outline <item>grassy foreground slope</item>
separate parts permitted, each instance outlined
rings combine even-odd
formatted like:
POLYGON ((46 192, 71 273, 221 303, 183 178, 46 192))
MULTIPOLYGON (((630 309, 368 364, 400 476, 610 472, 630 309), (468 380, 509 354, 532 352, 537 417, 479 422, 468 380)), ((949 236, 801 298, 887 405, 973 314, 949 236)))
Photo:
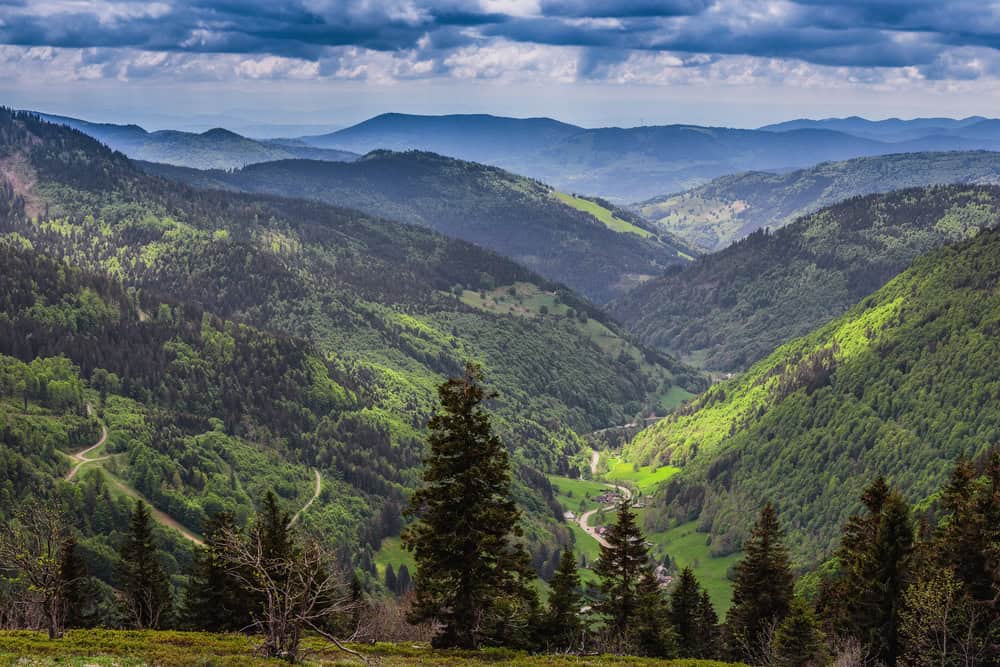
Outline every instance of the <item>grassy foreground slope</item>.
MULTIPOLYGON (((73 665, 115 665, 133 667, 152 665, 159 667, 186 667, 193 664, 257 667, 287 665, 285 661, 252 657, 260 638, 244 635, 157 631, 69 630, 62 640, 48 640, 43 633, 27 631, 0 631, 0 664, 24 666, 73 665)), ((532 655, 505 649, 487 649, 473 652, 432 650, 425 645, 408 642, 350 645, 355 649, 389 667, 415 667, 445 665, 474 667, 478 665, 507 665, 511 667, 534 667, 656 665, 663 667, 714 667, 732 663, 696 660, 659 660, 607 655, 587 656, 532 655)), ((307 637, 304 642, 309 654, 305 665, 359 665, 359 661, 338 651, 327 642, 307 637)))
POLYGON ((667 233, 660 240, 637 215, 622 212, 618 215, 597 202, 577 198, 567 199, 543 183, 498 168, 424 152, 395 153, 379 149, 352 163, 288 160, 253 165, 234 171, 202 171, 145 163, 147 171, 196 186, 310 199, 361 210, 368 214, 428 227, 453 238, 466 240, 510 258, 548 278, 565 284, 596 302, 604 302, 673 265, 689 261, 667 233), (636 218, 626 222, 621 216, 636 218))
POLYGON ((667 482, 656 499, 661 520, 696 520, 711 532, 713 551, 724 554, 738 548, 762 503, 775 501, 790 533, 788 543, 800 562, 808 564, 828 554, 839 527, 853 510, 865 485, 880 474, 915 502, 938 490, 959 456, 975 457, 1000 441, 1000 239, 1000 231, 988 230, 973 239, 933 251, 842 316, 810 334, 787 343, 735 380, 714 386, 688 406, 639 434, 626 451, 633 460, 681 465, 683 470, 667 482))
POLYGON ((1000 153, 985 151, 910 153, 858 158, 839 162, 828 162, 788 173, 750 172, 724 176, 683 193, 660 196, 635 205, 644 216, 703 252, 716 252, 762 227, 777 229, 804 215, 851 197, 935 184, 1000 184, 1000 153))
POLYGON ((988 186, 938 186, 851 199, 809 215, 774 233, 759 231, 720 252, 704 256, 684 270, 672 270, 613 302, 611 310, 642 343, 684 355, 713 370, 742 370, 794 336, 803 335, 839 315, 901 271, 919 255, 941 245, 973 236, 980 229, 1000 223, 1000 188, 988 186))

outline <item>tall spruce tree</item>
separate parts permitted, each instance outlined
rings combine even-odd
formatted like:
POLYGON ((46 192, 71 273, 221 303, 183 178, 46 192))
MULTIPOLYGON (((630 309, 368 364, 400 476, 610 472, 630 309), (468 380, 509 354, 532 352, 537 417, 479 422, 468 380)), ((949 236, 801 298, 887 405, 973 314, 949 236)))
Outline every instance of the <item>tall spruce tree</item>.
POLYGON ((890 667, 895 664, 902 651, 899 638, 900 613, 906 588, 912 579, 912 562, 914 551, 914 528, 907 505, 899 493, 891 489, 882 478, 878 478, 867 488, 862 497, 865 513, 850 517, 845 525, 841 543, 836 553, 839 568, 835 575, 825 581, 821 589, 822 597, 818 606, 826 627, 832 632, 849 635, 862 643, 867 652, 890 667))
POLYGON ((397 577, 391 564, 387 564, 384 575, 384 584, 387 590, 392 593, 397 595, 399 594, 397 577))
POLYGON ((701 657, 700 617, 700 597, 699 585, 695 576, 690 567, 684 567, 671 594, 670 603, 670 620, 677 637, 678 655, 685 658, 694 658, 701 657))
POLYGON ((88 584, 86 568, 77 551, 77 543, 75 537, 67 536, 60 546, 60 573, 65 589, 64 600, 65 616, 65 627, 70 628, 88 627, 95 622, 92 607, 94 603, 92 592, 88 584))
POLYGON ((274 491, 268 490, 264 500, 263 507, 256 519, 262 532, 262 540, 266 558, 273 559, 282 559, 290 556, 293 548, 293 540, 289 527, 291 519, 290 515, 281 509, 274 491))
POLYGON ((707 590, 702 590, 698 606, 698 628, 699 658, 708 659, 718 659, 721 655, 719 620, 707 590))
POLYGON ((595 573, 600 576, 603 598, 595 607, 609 617, 611 630, 620 635, 626 635, 630 625, 635 619, 639 603, 639 582, 652 568, 644 537, 636 522, 636 516, 629 501, 624 500, 618 505, 616 521, 604 534, 607 546, 601 545, 600 557, 593 567, 595 573))
POLYGON ((120 552, 118 576, 123 594, 124 614, 137 629, 157 628, 169 621, 172 608, 172 591, 159 557, 159 550, 152 533, 152 521, 148 506, 140 499, 135 505, 128 532, 120 552))
POLYGON ((544 627, 545 635, 544 643, 549 647, 556 650, 569 650, 581 644, 582 628, 580 613, 582 603, 581 582, 572 549, 567 545, 563 550, 558 566, 550 583, 551 591, 549 598, 544 627))
POLYGON ((900 615, 903 605, 905 592, 912 579, 911 564, 914 540, 914 528, 906 502, 898 492, 893 492, 886 500, 873 551, 873 578, 870 582, 869 595, 862 599, 861 614, 869 619, 868 625, 870 644, 885 664, 893 667, 903 652, 900 639, 900 615))
POLYGON ((677 641, 676 634, 670 622, 669 605, 663 593, 659 581, 650 567, 643 571, 637 588, 638 600, 637 612, 628 630, 627 634, 632 643, 642 655, 651 657, 670 658, 677 656, 677 641))
POLYGON ((822 667, 827 661, 822 634, 811 608, 802 599, 794 599, 789 613, 777 628, 773 641, 773 663, 775 667, 822 667))
POLYGON ((235 528, 232 514, 228 512, 219 512, 209 519, 205 527, 206 545, 196 549, 191 573, 183 602, 183 622, 188 628, 214 632, 228 632, 245 630, 253 624, 253 613, 257 605, 253 595, 243 587, 239 578, 226 564, 225 553, 225 537, 235 528))
POLYGON ((745 556, 736 568, 732 606, 727 615, 731 654, 746 662, 760 662, 770 642, 770 635, 774 628, 788 614, 793 596, 793 578, 787 549, 783 543, 783 533, 774 507, 769 503, 764 507, 750 536, 743 546, 745 556))
POLYGON ((441 629, 432 642, 435 647, 477 648, 485 643, 507 642, 516 621, 503 615, 537 613, 537 597, 529 583, 533 577, 528 554, 521 542, 520 513, 510 496, 511 479, 507 450, 492 430, 489 415, 482 402, 494 396, 483 388, 480 367, 469 363, 463 377, 450 379, 438 387, 442 411, 429 420, 429 456, 424 465, 423 486, 412 495, 408 515, 418 518, 404 533, 404 545, 414 553, 417 569, 414 577, 415 599, 410 618, 413 623, 438 622, 441 629))

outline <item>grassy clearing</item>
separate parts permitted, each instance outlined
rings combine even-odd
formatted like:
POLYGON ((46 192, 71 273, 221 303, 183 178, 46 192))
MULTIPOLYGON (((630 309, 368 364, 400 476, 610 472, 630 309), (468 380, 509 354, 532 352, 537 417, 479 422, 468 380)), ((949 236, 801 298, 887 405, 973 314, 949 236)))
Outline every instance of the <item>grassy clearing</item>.
POLYGON ((673 385, 664 393, 659 396, 659 407, 664 411, 672 411, 696 395, 679 386, 673 385))
POLYGON ((613 483, 626 483, 636 488, 643 494, 649 494, 661 483, 669 479, 681 469, 666 465, 655 468, 651 466, 639 466, 616 457, 612 457, 607 460, 608 470, 604 478, 613 483))
POLYGON ((733 554, 723 557, 713 557, 710 553, 707 534, 696 531, 697 522, 692 521, 678 526, 666 532, 648 534, 647 539, 654 545, 653 554, 660 558, 665 554, 670 556, 671 560, 678 569, 690 566, 701 584, 708 592, 717 611, 722 616, 732 604, 732 583, 727 577, 728 572, 742 557, 741 553, 733 554))
POLYGON ((565 204, 591 215, 607 227, 617 232, 634 234, 644 238, 653 237, 652 233, 614 215, 611 211, 592 201, 561 192, 555 192, 556 197, 565 204))
MULTIPOLYGON (((159 667, 186 667, 190 665, 248 667, 288 665, 281 660, 257 658, 252 654, 260 639, 241 635, 166 631, 73 630, 60 640, 48 640, 43 633, 24 631, 0 631, 0 664, 22 667, 55 665, 81 667, 85 665, 132 667, 142 665, 155 665, 159 667)), ((369 656, 378 657, 384 667, 448 665, 461 666, 488 665, 507 665, 513 667, 534 667, 652 665, 671 667, 716 667, 726 663, 688 660, 665 661, 613 656, 583 656, 529 655, 522 652, 500 649, 490 649, 476 652, 458 651, 435 651, 425 645, 410 643, 380 643, 375 645, 351 646, 369 656)), ((310 653, 305 665, 355 666, 360 664, 319 639, 307 638, 305 644, 310 653)))
POLYGON ((398 573, 400 566, 405 564, 410 572, 411 576, 415 573, 415 564, 413 558, 413 554, 403 548, 399 537, 384 538, 380 547, 374 555, 374 561, 380 578, 384 578, 385 569, 387 565, 392 565, 394 571, 398 573))

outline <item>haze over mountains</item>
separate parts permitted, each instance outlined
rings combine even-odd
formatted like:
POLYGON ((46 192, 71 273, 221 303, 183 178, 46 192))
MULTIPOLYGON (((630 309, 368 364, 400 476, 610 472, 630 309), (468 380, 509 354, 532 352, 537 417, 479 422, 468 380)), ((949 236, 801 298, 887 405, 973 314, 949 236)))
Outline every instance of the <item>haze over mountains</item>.
POLYGON ((137 125, 123 125, 89 122, 69 117, 41 114, 43 119, 76 129, 135 159, 205 168, 230 169, 260 162, 293 158, 339 161, 348 161, 358 158, 356 154, 343 151, 317 149, 299 142, 287 141, 253 140, 222 128, 215 128, 199 133, 164 130, 148 132, 137 125))
MULTIPOLYGON (((950 128, 906 135, 896 141, 887 135, 874 137, 851 133, 852 123, 844 123, 845 129, 830 129, 822 122, 802 121, 801 126, 745 130, 687 125, 587 129, 547 119, 515 119, 487 116, 421 116, 385 114, 348 128, 324 135, 300 138, 303 142, 320 147, 364 152, 378 148, 427 150, 499 166, 552 183, 561 189, 603 196, 626 201, 637 201, 659 194, 683 190, 720 175, 738 171, 786 169, 860 156, 919 151, 990 149, 1000 147, 1000 134, 993 134, 985 118, 964 128, 969 134, 954 134, 950 128)), ((924 126, 923 120, 901 121, 907 127, 924 126)))
POLYGON ((240 138, 258 145, 239 152, 222 146, 202 148, 204 135, 147 133, 131 126, 106 126, 63 119, 134 158, 204 168, 229 168, 284 157, 343 160, 378 149, 430 151, 457 158, 489 164, 544 181, 563 191, 606 197, 621 202, 634 202, 695 187, 721 175, 750 170, 785 170, 813 165, 819 162, 904 152, 992 149, 1000 147, 1000 121, 974 118, 947 124, 935 119, 891 122, 886 126, 859 120, 801 121, 754 130, 678 125, 619 128, 585 128, 547 118, 518 119, 487 115, 424 116, 388 113, 332 133, 261 142, 240 138), (338 152, 306 154, 307 149, 338 152))

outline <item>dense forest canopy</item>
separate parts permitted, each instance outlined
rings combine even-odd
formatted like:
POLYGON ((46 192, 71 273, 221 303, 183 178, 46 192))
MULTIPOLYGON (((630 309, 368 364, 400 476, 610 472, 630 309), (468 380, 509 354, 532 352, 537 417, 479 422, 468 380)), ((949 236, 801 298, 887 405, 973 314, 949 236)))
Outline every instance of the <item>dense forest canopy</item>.
POLYGON ((853 198, 814 213, 776 231, 759 230, 721 252, 704 256, 684 270, 671 270, 615 301, 609 308, 638 339, 651 346, 686 356, 707 368, 725 371, 742 371, 794 336, 803 335, 839 315, 892 278, 922 254, 942 244, 959 241, 1000 222, 1000 188, 956 185, 903 190, 886 194, 853 198))
MULTIPOLYGON (((746 509, 772 500, 790 523, 789 546, 799 563, 808 566, 831 554, 838 526, 847 520, 866 481, 882 475, 912 502, 923 501, 940 486, 957 458, 974 459, 1000 442, 1000 336, 1000 290, 1000 231, 988 230, 969 240, 933 251, 836 320, 786 344, 734 380, 715 385, 684 408, 636 436, 628 453, 640 461, 669 462, 684 468, 660 490, 656 522, 697 519, 710 534, 715 552, 725 553, 738 548, 750 525, 746 509)), ((956 193, 953 189, 902 192, 913 201, 956 193)), ((992 191, 978 191, 971 197, 992 196, 992 191)))
POLYGON ((682 193, 662 195, 634 205, 644 216, 704 252, 716 252, 764 226, 774 230, 818 209, 852 197, 919 186, 950 184, 1000 184, 1000 153, 985 151, 955 151, 951 152, 905 153, 824 163, 786 173, 750 172, 727 175, 682 193))
MULTIPOLYGON (((584 466, 579 433, 626 421, 682 386, 697 391, 702 378, 670 358, 638 348, 608 317, 569 290, 491 252, 425 230, 318 203, 190 189, 143 173, 124 155, 110 151, 80 133, 24 114, 0 113, 0 148, 5 177, 0 206, 4 264, 20 268, 3 273, 2 350, 19 376, 7 383, 4 402, 14 431, 3 447, 19 471, 9 477, 7 495, 76 493, 77 487, 56 480, 69 466, 62 453, 81 447, 106 423, 110 434, 108 471, 196 533, 210 512, 224 508, 246 517, 266 484, 277 489, 288 506, 303 503, 311 490, 311 467, 323 472, 323 494, 305 520, 338 526, 328 538, 343 545, 363 545, 353 552, 357 566, 370 568, 370 549, 399 527, 399 503, 416 478, 426 421, 434 408, 434 387, 470 360, 478 361, 496 391, 497 430, 513 451, 515 492, 525 508, 537 566, 568 538, 542 471, 569 473, 584 466), (30 380, 37 359, 64 369, 49 380, 30 380)), ((81 481, 116 508, 114 485, 84 468, 81 481)), ((94 540, 125 520, 120 508, 113 521, 93 528, 94 540)))
POLYGON ((689 262, 686 246, 664 233, 660 239, 641 217, 604 202, 572 200, 580 209, 565 202, 553 189, 543 183, 496 168, 425 152, 409 151, 401 154, 379 149, 349 164, 292 159, 253 165, 233 171, 206 171, 143 163, 147 171, 196 186, 312 199, 357 209, 373 215, 432 228, 452 238, 462 239, 499 253, 598 302, 604 302, 671 266, 689 262), (621 225, 614 228, 583 208, 592 206, 597 215, 612 217, 621 225))

